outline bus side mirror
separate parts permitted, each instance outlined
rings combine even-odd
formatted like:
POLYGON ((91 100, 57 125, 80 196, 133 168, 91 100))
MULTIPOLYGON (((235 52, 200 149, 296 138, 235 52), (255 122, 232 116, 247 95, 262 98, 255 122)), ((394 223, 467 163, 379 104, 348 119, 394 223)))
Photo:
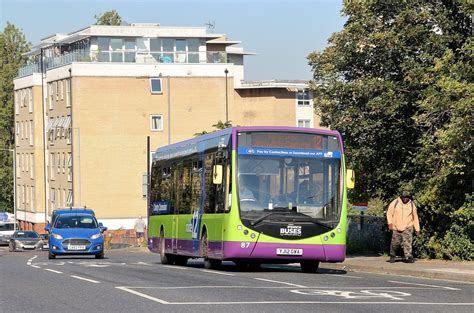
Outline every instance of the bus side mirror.
POLYGON ((354 189, 355 185, 355 174, 354 170, 350 169, 347 169, 346 174, 346 187, 349 189, 354 189))
POLYGON ((223 166, 221 165, 214 165, 213 170, 213 184, 218 185, 222 184, 223 174, 223 166))

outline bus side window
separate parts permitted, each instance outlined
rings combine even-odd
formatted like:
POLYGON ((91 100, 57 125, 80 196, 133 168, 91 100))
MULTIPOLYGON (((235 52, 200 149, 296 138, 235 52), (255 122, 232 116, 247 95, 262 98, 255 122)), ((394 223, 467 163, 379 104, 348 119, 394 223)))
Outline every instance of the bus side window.
POLYGON ((192 162, 191 181, 191 211, 193 212, 200 209, 201 186, 202 164, 202 162, 197 160, 198 159, 194 159, 192 162))
POLYGON ((180 200, 179 214, 191 214, 191 180, 192 164, 190 160, 185 160, 180 166, 180 179, 177 183, 181 186, 178 191, 178 197, 180 196, 180 200))
POLYGON ((206 152, 204 161, 205 181, 205 189, 206 193, 205 198, 204 213, 215 213, 216 209, 216 185, 213 184, 212 169, 213 169, 215 154, 212 152, 206 152))

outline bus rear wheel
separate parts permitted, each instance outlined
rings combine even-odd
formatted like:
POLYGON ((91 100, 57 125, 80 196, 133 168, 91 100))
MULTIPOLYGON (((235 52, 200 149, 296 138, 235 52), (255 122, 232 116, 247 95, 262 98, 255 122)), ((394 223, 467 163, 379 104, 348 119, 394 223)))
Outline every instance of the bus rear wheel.
POLYGON ((186 266, 188 261, 188 258, 183 256, 175 256, 174 264, 175 263, 177 265, 182 266, 186 266))
POLYGON ((165 240, 163 230, 160 234, 159 248, 159 252, 161 261, 161 264, 167 265, 174 264, 173 255, 165 253, 165 240))
POLYGON ((301 269, 303 273, 316 273, 319 267, 319 261, 303 261, 301 262, 300 263, 301 269))

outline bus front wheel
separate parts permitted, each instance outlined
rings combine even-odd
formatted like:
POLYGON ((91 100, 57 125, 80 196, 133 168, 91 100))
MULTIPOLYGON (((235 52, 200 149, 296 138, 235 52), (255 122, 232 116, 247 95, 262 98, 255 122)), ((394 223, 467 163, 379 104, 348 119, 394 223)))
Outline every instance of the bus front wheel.
POLYGON ((204 232, 201 239, 201 254, 204 260, 204 267, 207 269, 215 269, 219 268, 222 263, 222 261, 217 259, 212 259, 208 258, 208 243, 207 232, 204 232))
POLYGON ((300 264, 302 272, 305 273, 316 273, 318 269, 320 261, 302 261, 300 264))
POLYGON ((172 264, 174 263, 173 259, 173 255, 165 253, 165 240, 163 230, 160 235, 159 247, 159 251, 161 262, 161 264, 166 264, 164 265, 172 264))

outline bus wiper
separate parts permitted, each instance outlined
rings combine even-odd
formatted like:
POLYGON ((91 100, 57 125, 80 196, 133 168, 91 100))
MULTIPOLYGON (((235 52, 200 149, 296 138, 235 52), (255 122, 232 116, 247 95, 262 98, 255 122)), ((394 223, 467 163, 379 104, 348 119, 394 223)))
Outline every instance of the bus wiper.
POLYGON ((261 217, 256 220, 251 222, 251 225, 254 226, 258 224, 264 220, 268 217, 275 214, 290 214, 294 213, 290 211, 288 212, 271 212, 261 217))
POLYGON ((328 229, 332 229, 332 227, 322 222, 320 222, 311 218, 310 217, 310 222, 312 222, 314 224, 324 227, 328 229))

